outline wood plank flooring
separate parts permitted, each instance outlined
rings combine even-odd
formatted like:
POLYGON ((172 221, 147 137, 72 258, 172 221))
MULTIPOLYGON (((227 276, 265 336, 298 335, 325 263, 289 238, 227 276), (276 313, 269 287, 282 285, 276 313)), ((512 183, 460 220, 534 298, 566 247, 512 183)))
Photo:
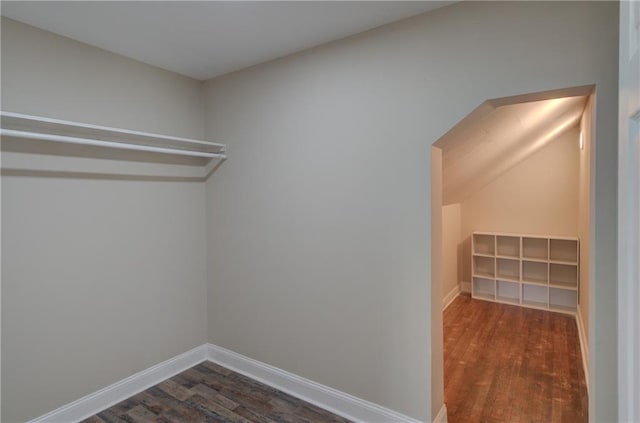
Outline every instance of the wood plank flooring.
POLYGON ((196 422, 271 423, 303 423, 318 422, 347 423, 348 420, 211 362, 204 362, 109 408, 85 420, 84 423, 189 423, 196 422))
POLYGON ((573 316, 471 299, 468 295, 461 295, 444 311, 444 355, 445 403, 448 408, 448 423, 497 422, 521 423, 556 422, 580 423, 587 422, 588 402, 576 322, 573 316))

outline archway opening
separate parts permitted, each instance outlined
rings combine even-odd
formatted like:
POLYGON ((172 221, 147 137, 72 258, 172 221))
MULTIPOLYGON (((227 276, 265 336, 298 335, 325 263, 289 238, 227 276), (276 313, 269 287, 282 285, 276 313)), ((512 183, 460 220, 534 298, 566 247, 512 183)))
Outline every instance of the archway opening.
POLYGON ((444 401, 450 422, 493 419, 508 421, 518 418, 536 416, 545 421, 571 416, 572 421, 586 421, 588 412, 589 352, 588 334, 592 286, 593 182, 594 86, 583 86, 485 101, 438 140, 432 147, 432 410, 439 410, 444 401))

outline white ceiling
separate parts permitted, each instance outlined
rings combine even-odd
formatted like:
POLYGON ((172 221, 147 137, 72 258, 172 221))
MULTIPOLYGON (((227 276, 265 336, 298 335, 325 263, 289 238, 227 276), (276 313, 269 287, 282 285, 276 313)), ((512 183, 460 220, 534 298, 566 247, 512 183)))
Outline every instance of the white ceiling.
POLYGON ((127 1, 123 2, 103 1, 1 1, 1 11, 3 16, 162 68, 202 80, 274 59, 453 3, 452 1, 319 1, 315 2, 225 1, 208 2, 180 1, 159 2, 155 1, 127 1))
POLYGON ((442 149, 443 163, 443 204, 452 204, 461 202, 508 170, 555 140, 560 135, 578 124, 584 110, 586 99, 586 95, 581 95, 520 103, 499 105, 500 100, 486 102, 460 122, 434 144, 442 149))

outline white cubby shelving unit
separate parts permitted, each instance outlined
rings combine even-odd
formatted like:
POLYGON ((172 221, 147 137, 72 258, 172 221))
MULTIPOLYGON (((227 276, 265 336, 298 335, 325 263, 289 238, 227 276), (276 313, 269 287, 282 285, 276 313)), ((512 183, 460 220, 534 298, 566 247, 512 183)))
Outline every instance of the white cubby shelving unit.
MULTIPOLYGON (((197 161, 194 171, 182 171, 187 176, 203 176, 209 171, 205 168, 226 158, 226 145, 208 141, 177 137, 96 125, 11 112, 0 111, 0 134, 3 139, 12 139, 26 142, 35 142, 63 146, 75 145, 85 149, 90 148, 97 148, 97 158, 102 158, 99 152, 118 151, 125 153, 124 160, 135 153, 139 159, 141 153, 147 157, 154 154, 172 158, 183 158, 197 161)), ((26 161, 28 169, 31 163, 35 167, 39 162, 33 154, 40 154, 40 146, 31 152, 26 161)), ((20 163, 25 161, 18 155, 16 160, 20 163)), ((39 170, 61 170, 56 168, 36 169, 39 170)), ((6 164, 3 156, 3 170, 6 164)), ((91 165, 101 164, 95 161, 91 165)), ((7 155, 15 153, 11 150, 7 155)), ((66 170, 62 165, 58 167, 66 170)))
POLYGON ((479 232, 474 232, 472 236, 472 298, 541 309, 569 313, 576 313, 577 309, 579 282, 579 242, 578 238, 532 235, 479 232))

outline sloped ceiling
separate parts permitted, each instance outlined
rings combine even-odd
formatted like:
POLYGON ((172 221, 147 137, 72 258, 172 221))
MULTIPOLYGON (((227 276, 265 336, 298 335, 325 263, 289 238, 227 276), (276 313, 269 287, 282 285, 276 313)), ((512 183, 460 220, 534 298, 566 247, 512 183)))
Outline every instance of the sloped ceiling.
POLYGON ((587 99, 586 95, 573 96, 515 103, 501 100, 491 100, 484 103, 459 123, 433 145, 442 149, 443 165, 443 205, 462 202, 471 194, 494 180, 499 176, 557 138, 561 134, 579 124, 587 99))

